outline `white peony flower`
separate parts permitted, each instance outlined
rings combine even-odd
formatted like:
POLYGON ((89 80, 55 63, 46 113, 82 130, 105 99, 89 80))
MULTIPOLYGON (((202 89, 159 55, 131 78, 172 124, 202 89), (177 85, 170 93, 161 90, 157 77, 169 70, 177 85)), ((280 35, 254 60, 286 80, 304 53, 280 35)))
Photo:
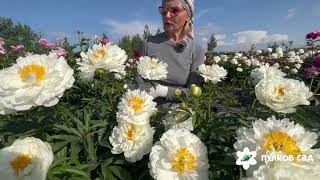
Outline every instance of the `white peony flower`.
MULTIPOLYGON (((320 149, 311 149, 317 142, 317 133, 306 131, 303 126, 296 124, 288 119, 277 120, 273 115, 265 121, 261 119, 252 122, 253 128, 248 128, 242 127, 237 130, 237 141, 234 145, 235 151, 242 151, 246 147, 250 149, 250 151, 256 151, 257 154, 255 159, 257 164, 249 167, 247 173, 250 177, 252 174, 259 173, 256 171, 261 166, 265 166, 269 168, 274 168, 280 170, 284 164, 295 166, 298 168, 307 169, 311 169, 317 167, 317 171, 313 171, 313 173, 320 173, 320 149), (285 155, 294 157, 291 161, 274 161, 262 159, 262 155, 285 155), (313 161, 298 160, 299 155, 311 156, 313 161)), ((288 175, 289 177, 295 173, 288 175)))
POLYGON ((159 61, 159 59, 155 58, 151 58, 147 56, 143 56, 139 58, 139 62, 137 64, 137 68, 139 75, 141 75, 144 79, 153 80, 162 80, 167 78, 167 64, 163 62, 159 61))
POLYGON ((299 105, 309 105, 310 103, 308 100, 313 94, 309 89, 304 83, 297 80, 291 79, 282 78, 278 77, 279 78, 265 79, 262 80, 256 85, 255 90, 256 98, 264 105, 268 107, 277 112, 288 113, 292 113, 296 111, 295 107, 299 105))
POLYGON ((121 100, 121 101, 118 106, 118 110, 117 115, 118 122, 126 122, 131 123, 137 125, 144 125, 149 124, 149 119, 152 114, 157 110, 155 101, 154 103, 153 101, 153 97, 146 92, 145 91, 135 90, 131 91, 133 90, 128 89, 127 93, 125 94, 121 100))
POLYGON ((235 52, 235 57, 239 58, 242 57, 243 54, 238 52, 236 54, 235 52))
POLYGON ((187 108, 189 112, 176 108, 174 111, 170 111, 164 118, 163 123, 165 125, 165 129, 166 131, 173 128, 183 128, 193 131, 193 125, 192 121, 194 112, 191 108, 187 108))
POLYGON ((252 70, 250 75, 253 79, 254 83, 258 83, 260 80, 264 79, 268 79, 276 77, 282 77, 286 75, 286 74, 277 68, 276 68, 273 66, 269 66, 268 62, 267 64, 263 65, 259 65, 261 66, 252 70))
POLYGON ((227 71, 222 67, 218 65, 214 64, 210 66, 211 65, 207 65, 203 64, 198 67, 198 71, 199 71, 201 76, 204 78, 205 82, 211 81, 211 82, 215 84, 225 78, 226 78, 227 74, 227 71))
POLYGON ((298 53, 299 51, 299 54, 304 54, 304 50, 303 49, 299 49, 298 53))
POLYGON ((99 44, 95 44, 85 53, 86 52, 81 52, 80 54, 82 58, 83 59, 79 62, 76 63, 81 66, 78 68, 80 71, 80 77, 85 80, 89 80, 89 81, 93 80, 95 75, 95 71, 98 69, 104 69, 107 73, 113 72, 119 75, 122 77, 126 75, 125 68, 125 61, 127 60, 127 56, 125 51, 117 46, 116 44, 109 43, 105 45, 99 44))
POLYGON ((300 56, 294 56, 294 61, 301 64, 302 63, 304 62, 300 59, 300 56))
POLYGON ((214 55, 213 60, 215 63, 219 63, 221 60, 222 59, 218 56, 215 56, 214 55))
POLYGON ((308 56, 304 54, 303 54, 300 56, 299 57, 302 61, 306 59, 308 56))
POLYGON ((290 67, 288 66, 284 66, 284 69, 290 69, 290 67))
POLYGON ((283 49, 281 47, 277 47, 275 51, 277 51, 275 52, 279 54, 283 53, 283 49))
POLYGON ((231 63, 237 65, 238 63, 237 59, 233 58, 231 61, 231 63))
POLYGON ((255 60, 251 63, 255 66, 260 66, 260 64, 259 60, 255 60))
POLYGON ((290 63, 294 63, 295 62, 295 58, 291 57, 289 58, 288 59, 289 64, 290 63))
POLYGON ((291 73, 295 74, 299 71, 295 68, 293 68, 292 70, 291 68, 291 73))
POLYGON ((4 148, 0 150, 0 169, 1 179, 8 180, 22 180, 26 179, 35 180, 45 180, 47 175, 48 170, 53 161, 53 153, 51 147, 48 143, 44 142, 39 139, 32 137, 26 137, 28 138, 20 139, 16 140, 11 146, 4 148))
POLYGON ((252 61, 250 60, 245 60, 246 67, 247 66, 251 66, 252 61))
POLYGON ((295 64, 295 66, 298 70, 299 69, 301 68, 301 64, 295 64))
POLYGON ((239 72, 242 72, 243 70, 243 69, 239 67, 235 69, 239 72))
POLYGON ((316 53, 313 51, 309 51, 306 53, 310 56, 312 56, 316 53))
POLYGON ((260 50, 257 51, 258 54, 262 54, 262 51, 260 50))
POLYGON ((170 129, 162 135, 159 142, 156 143, 152 148, 150 155, 150 164, 149 162, 150 173, 154 179, 159 180, 191 180, 208 180, 208 170, 209 166, 207 156, 207 152, 206 147, 196 135, 192 134, 189 130, 185 129, 170 129))
POLYGON ((222 61, 227 62, 228 60, 228 56, 226 55, 221 55, 221 57, 222 61))
POLYGON ((287 56, 290 57, 294 57, 295 56, 295 52, 293 51, 291 51, 287 53, 287 56))
POLYGON ((267 48, 267 50, 270 54, 273 50, 272 48, 267 48))
POLYGON ((1 84, 0 89, 0 114, 6 114, 13 113, 17 111, 29 110, 33 106, 44 106, 48 107, 56 105, 61 97, 62 97, 65 90, 71 88, 75 80, 73 76, 74 72, 67 63, 63 57, 59 57, 54 54, 48 55, 33 55, 25 57, 20 57, 17 59, 17 63, 10 67, 0 71, 1 84))
POLYGON ((278 58, 278 54, 276 53, 272 53, 272 55, 271 55, 273 59, 274 59, 278 58))
POLYGON ((109 140, 113 147, 111 151, 113 154, 117 154, 124 153, 126 160, 130 162, 134 162, 138 161, 142 159, 144 155, 148 154, 151 150, 153 143, 153 135, 155 131, 149 124, 140 126, 128 123, 121 123, 113 129, 112 134, 109 138, 109 140))
POLYGON ((299 56, 296 61, 296 62, 301 64, 305 62, 301 59, 300 58, 299 56))

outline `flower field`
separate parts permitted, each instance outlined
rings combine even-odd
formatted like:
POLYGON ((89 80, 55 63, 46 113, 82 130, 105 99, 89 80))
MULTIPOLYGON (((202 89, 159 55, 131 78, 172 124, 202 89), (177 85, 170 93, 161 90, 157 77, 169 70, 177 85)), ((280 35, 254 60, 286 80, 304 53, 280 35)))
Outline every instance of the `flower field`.
POLYGON ((256 180, 285 179, 299 180, 303 179, 320 180, 320 49, 319 44, 320 32, 311 32, 306 35, 306 47, 297 49, 286 46, 271 46, 265 49, 230 53, 207 53, 205 61, 198 69, 199 83, 191 86, 185 94, 178 89, 174 93, 180 102, 176 107, 166 108, 158 107, 151 92, 136 88, 136 78, 139 77, 147 81, 166 79, 168 66, 159 59, 140 55, 137 49, 125 47, 122 43, 111 42, 107 37, 97 35, 88 40, 79 32, 79 43, 70 44, 67 38, 52 42, 34 33, 26 27, 24 31, 13 31, 23 27, 8 25, 7 29, 0 31, 0 179, 65 180, 87 179, 102 180, 161 180, 252 179, 256 180), (290 158, 286 160, 279 158, 284 156, 290 158), (269 158, 277 155, 276 159, 269 158))

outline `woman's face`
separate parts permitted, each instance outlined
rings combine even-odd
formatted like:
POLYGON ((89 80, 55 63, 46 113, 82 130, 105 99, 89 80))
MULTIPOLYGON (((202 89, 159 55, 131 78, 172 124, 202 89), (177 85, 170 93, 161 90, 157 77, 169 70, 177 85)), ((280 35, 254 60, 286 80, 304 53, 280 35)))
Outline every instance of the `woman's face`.
POLYGON ((163 25, 165 32, 173 33, 181 31, 186 21, 189 20, 189 16, 187 11, 178 3, 174 1, 170 1, 163 4, 162 7, 159 8, 161 16, 162 16, 163 24, 163 25))

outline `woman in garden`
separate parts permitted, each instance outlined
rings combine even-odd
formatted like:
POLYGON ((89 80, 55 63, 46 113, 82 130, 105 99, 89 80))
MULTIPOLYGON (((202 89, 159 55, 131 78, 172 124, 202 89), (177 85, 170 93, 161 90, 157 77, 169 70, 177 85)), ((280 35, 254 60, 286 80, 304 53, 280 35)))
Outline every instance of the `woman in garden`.
POLYGON ((192 84, 196 84, 198 78, 196 71, 199 65, 203 64, 205 57, 204 51, 201 46, 197 45, 193 39, 193 28, 194 6, 193 0, 163 0, 162 4, 159 8, 159 11, 162 17, 164 32, 148 38, 143 44, 141 52, 142 56, 156 57, 161 61, 167 63, 167 79, 158 81, 153 84, 145 82, 141 77, 137 79, 140 90, 141 89, 150 91, 151 95, 155 97, 158 105, 163 105, 170 106, 176 103, 176 97, 175 92, 177 89, 181 90, 183 96, 188 96, 188 89, 192 84))

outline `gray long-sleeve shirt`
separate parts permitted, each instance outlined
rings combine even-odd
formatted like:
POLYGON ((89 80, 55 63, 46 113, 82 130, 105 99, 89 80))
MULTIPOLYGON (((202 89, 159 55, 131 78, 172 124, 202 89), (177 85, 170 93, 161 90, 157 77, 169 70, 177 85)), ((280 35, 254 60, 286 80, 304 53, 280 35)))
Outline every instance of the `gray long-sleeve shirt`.
MULTIPOLYGON (((204 63, 205 53, 201 46, 197 45, 194 40, 188 37, 185 42, 186 42, 186 47, 182 52, 178 52, 175 47, 171 42, 167 40, 164 32, 154 36, 149 37, 147 41, 144 42, 141 51, 142 56, 155 57, 164 62, 168 64, 167 71, 168 69, 167 79, 159 81, 157 83, 168 86, 168 94, 166 99, 161 101, 164 103, 175 100, 175 91, 178 87, 187 97, 188 95, 187 89, 193 84, 196 84, 201 78, 196 73, 198 66, 204 63)), ((152 85, 146 82, 140 77, 137 80, 140 89, 144 90, 148 90, 152 85)))

